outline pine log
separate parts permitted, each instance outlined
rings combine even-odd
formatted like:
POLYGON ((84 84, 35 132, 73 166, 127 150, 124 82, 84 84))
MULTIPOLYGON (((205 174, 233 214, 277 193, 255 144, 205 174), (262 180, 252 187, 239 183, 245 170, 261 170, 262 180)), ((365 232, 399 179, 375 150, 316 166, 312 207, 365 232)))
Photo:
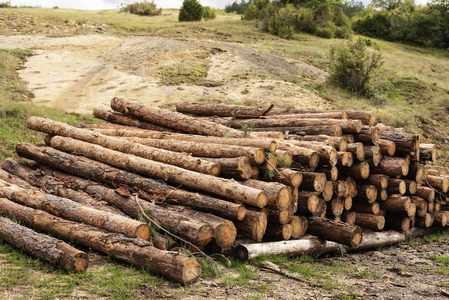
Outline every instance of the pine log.
POLYGON ((388 176, 384 174, 370 174, 368 178, 360 183, 365 184, 369 184, 373 185, 378 189, 386 189, 388 186, 388 176))
POLYGON ((306 217, 304 216, 293 216, 290 222, 290 224, 292 228, 291 236, 293 239, 297 239, 305 235, 307 231, 308 226, 308 222, 306 217))
MULTIPOLYGON (((57 266, 60 266, 71 272, 81 272, 87 270, 89 259, 87 254, 73 247, 62 241, 44 234, 38 233, 28 228, 13 222, 6 218, 0 217, 0 239, 32 256, 37 257, 47 262, 57 266)), ((5 199, 0 199, 0 201, 8 201, 5 199)))
POLYGON ((365 161, 361 162, 355 163, 350 167, 341 167, 339 170, 342 175, 345 175, 350 176, 356 179, 367 179, 370 173, 370 165, 365 161))
POLYGON ((371 171, 373 172, 371 173, 385 174, 392 177, 401 176, 405 176, 408 174, 409 166, 406 159, 398 157, 384 157, 378 166, 373 166, 371 171))
POLYGON ((435 202, 428 202, 428 205, 427 212, 432 213, 434 213, 435 209, 435 202))
POLYGON ((434 201, 434 207, 435 205, 434 209, 434 212, 439 212, 441 208, 442 203, 441 202, 439 199, 434 201))
POLYGON ((348 145, 350 143, 355 143, 355 140, 353 135, 351 134, 346 134, 342 136, 347 140, 348 145))
POLYGON ((329 181, 336 181, 338 178, 338 168, 335 166, 317 166, 319 167, 315 168, 314 172, 319 173, 323 173, 326 175, 326 179, 329 181))
POLYGON ((434 220, 433 225, 439 226, 440 227, 444 227, 448 224, 448 220, 449 214, 446 212, 438 212, 433 214, 434 220))
POLYGON ((420 186, 419 188, 418 186, 415 196, 425 199, 428 202, 433 202, 435 199, 435 190, 431 188, 424 186, 420 186))
POLYGON ((387 200, 384 201, 379 203, 381 209, 387 211, 389 215, 390 214, 399 215, 405 215, 410 218, 414 216, 416 212, 416 207, 411 201, 409 197, 394 196, 390 196, 387 200))
POLYGON ((216 177, 191 171, 130 155, 83 142, 67 138, 55 136, 51 140, 51 146, 58 149, 73 153, 82 154, 93 159, 127 170, 141 173, 148 176, 162 179, 166 181, 170 181, 190 187, 205 191, 258 207, 263 207, 267 204, 267 199, 264 192, 257 189, 246 187, 234 181, 216 177))
POLYGON ((267 216, 267 222, 271 224, 279 224, 283 225, 288 223, 291 219, 293 212, 291 205, 287 210, 282 210, 284 211, 265 209, 264 207, 263 211, 267 216))
POLYGON ((439 170, 431 169, 427 169, 426 172, 426 176, 429 175, 437 176, 441 176, 441 172, 439 170))
POLYGON ((418 186, 416 181, 407 179, 402 180, 405 182, 406 186, 406 193, 410 195, 412 195, 416 194, 418 186))
POLYGON ((298 210, 300 213, 307 214, 314 214, 319 208, 320 202, 318 196, 312 192, 308 191, 299 191, 298 194, 298 210))
POLYGON ((309 224, 307 232, 313 235, 315 235, 330 241, 333 241, 341 244, 350 246, 353 248, 357 248, 361 242, 363 238, 363 234, 361 229, 357 226, 352 225, 345 223, 341 223, 318 217, 309 217, 308 220, 309 224))
POLYGON ((376 215, 364 213, 355 213, 357 214, 356 219, 356 225, 360 225, 359 226, 368 228, 375 231, 382 231, 385 225, 385 217, 383 216, 376 215))
POLYGON ((174 254, 152 247, 150 242, 140 239, 128 238, 121 234, 109 232, 92 226, 66 220, 49 214, 45 212, 20 205, 5 199, 0 199, 0 211, 5 214, 12 216, 26 225, 34 228, 40 231, 50 233, 61 237, 76 244, 93 249, 100 252, 117 258, 125 262, 141 267, 147 268, 151 271, 162 275, 170 279, 184 284, 192 282, 198 279, 201 274, 201 265, 194 259, 188 258, 178 253, 174 254))
POLYGON ((410 218, 406 217, 403 217, 391 216, 390 215, 385 218, 385 228, 401 231, 407 231, 411 226, 411 222, 410 218))
POLYGON ((212 175, 218 175, 220 172, 220 166, 191 156, 171 151, 162 150, 157 148, 145 146, 134 142, 129 142, 122 139, 103 135, 83 129, 73 127, 69 125, 51 120, 46 118, 30 117, 27 122, 27 127, 31 129, 54 135, 59 135, 69 137, 86 142, 95 144, 118 151, 161 162, 199 172, 212 175))
POLYGON ((419 135, 415 134, 408 134, 406 133, 404 134, 396 131, 382 130, 381 129, 380 136, 381 139, 386 139, 392 141, 396 143, 396 155, 406 155, 411 153, 409 152, 419 152, 420 144, 420 140, 419 135))
POLYGON ((408 174, 403 178, 414 180, 419 184, 421 184, 424 182, 425 172, 425 166, 422 164, 418 162, 414 161, 415 162, 411 162, 409 166, 409 170, 408 174))
POLYGON ((352 198, 356 197, 358 192, 357 191, 357 185, 353 178, 348 176, 345 180, 347 184, 347 190, 349 193, 348 195, 352 197, 352 198))
POLYGON ((251 178, 253 179, 257 179, 255 180, 259 179, 259 175, 263 175, 261 174, 260 173, 260 168, 259 170, 258 166, 252 166, 251 169, 251 174, 252 172, 251 178))
POLYGON ((389 179, 388 181, 388 185, 387 190, 388 194, 399 194, 403 195, 406 193, 407 189, 406 183, 403 180, 399 179, 389 179))
POLYGON ((353 203, 353 198, 349 196, 345 197, 343 199, 344 206, 344 210, 351 210, 353 203))
POLYGON ((289 224, 280 225, 278 224, 270 224, 270 226, 268 226, 264 236, 264 240, 288 240, 291 238, 292 234, 292 226, 289 224))
POLYGON ((234 223, 237 228, 239 234, 252 239, 257 242, 261 242, 266 231, 267 225, 267 217, 266 213, 262 212, 252 211, 254 210, 248 210, 245 217, 242 221, 235 221, 234 223))
POLYGON ((271 154, 267 154, 264 159, 264 161, 260 164, 259 168, 262 170, 274 171, 277 167, 278 163, 277 157, 276 156, 271 154))
POLYGON ((334 193, 333 188, 333 182, 331 181, 327 181, 325 184, 325 186, 322 192, 322 196, 325 201, 327 202, 331 200, 333 196, 334 193))
POLYGON ((320 193, 324 190, 326 182, 326 176, 324 173, 308 172, 302 172, 303 178, 303 180, 300 187, 304 190, 312 190, 320 193))
POLYGON ((377 201, 384 201, 388 198, 388 194, 387 190, 381 189, 383 190, 378 190, 378 194, 377 201))
POLYGON ((71 155, 48 147, 38 147, 25 143, 19 143, 16 147, 17 153, 21 156, 38 161, 40 163, 84 178, 91 179, 121 187, 124 185, 130 187, 135 187, 148 193, 162 195, 168 198, 179 202, 184 205, 214 213, 220 216, 234 220, 242 220, 245 214, 245 208, 241 205, 199 194, 185 191, 181 189, 176 189, 159 181, 144 177, 121 170, 102 163, 91 160, 84 157, 71 155))
MULTIPOLYGON (((318 204, 318 208, 315 213, 310 214, 312 215, 312 216, 325 218, 327 211, 327 203, 322 198, 318 198, 319 202, 318 204)), ((306 213, 305 215, 311 215, 306 213)))
POLYGON ((421 217, 417 216, 415 219, 415 225, 416 227, 427 228, 431 227, 434 221, 434 217, 433 214, 428 213, 424 216, 426 217, 421 217))
POLYGON ((380 148, 378 145, 373 145, 375 146, 365 146, 365 158, 371 159, 374 166, 378 166, 380 162, 382 159, 380 148))
POLYGON ((147 122, 128 117, 124 115, 102 108, 95 108, 93 111, 93 115, 97 118, 113 123, 118 124, 135 127, 143 129, 151 130, 164 131, 170 131, 170 129, 147 122))
POLYGON ((358 185, 357 188, 357 195, 358 196, 354 197, 354 201, 359 202, 364 202, 373 203, 376 201, 377 197, 377 190, 374 185, 358 185))
POLYGON ((378 215, 380 212, 380 207, 378 202, 370 203, 357 202, 353 202, 351 210, 358 213, 362 213, 378 215))
POLYGON ((273 104, 265 106, 247 106, 235 105, 221 104, 201 102, 182 102, 176 104, 176 111, 187 114, 192 114, 200 116, 218 116, 240 118, 257 117, 264 116, 273 108, 273 104))
POLYGON ((344 207, 344 202, 342 198, 334 198, 331 202, 330 200, 329 205, 327 205, 327 213, 328 215, 337 216, 341 216, 345 208, 344 207))
POLYGON ((350 166, 353 164, 350 164, 350 159, 349 154, 353 155, 351 154, 353 153, 347 152, 338 151, 337 154, 337 166, 342 167, 346 166, 350 166))
POLYGON ((380 147, 381 153, 382 155, 387 156, 394 156, 396 151, 396 146, 395 142, 385 139, 380 139, 377 141, 377 145, 380 147))
POLYGON ((275 182, 267 182, 251 179, 241 182, 243 185, 265 191, 268 201, 265 207, 269 209, 286 210, 289 206, 291 202, 292 195, 290 189, 285 185, 281 183, 275 182))
POLYGON ((346 223, 353 225, 355 225, 356 219, 356 213, 352 211, 344 211, 342 215, 343 218, 346 223))
POLYGON ((286 168, 279 168, 273 173, 273 177, 272 179, 281 183, 288 186, 299 187, 303 181, 303 177, 302 173, 286 168))
MULTIPOLYGON (((11 173, 4 170, 0 169, 0 179, 13 184, 17 185, 21 187, 28 188, 32 188, 32 186, 31 184, 15 175, 11 174, 11 173)), ((8 158, 7 160, 13 160, 9 158, 8 158)))
POLYGON ((419 210, 423 210, 427 208, 427 201, 422 198, 414 196, 409 196, 410 200, 415 204, 417 211, 419 210))
POLYGON ((435 144, 420 144, 419 146, 420 160, 425 161, 437 162, 436 161, 437 155, 435 144))
POLYGON ((251 163, 248 157, 223 158, 219 158, 201 157, 202 160, 211 161, 209 162, 215 163, 220 165, 221 171, 220 176, 227 178, 232 178, 245 180, 251 178, 252 174, 251 167, 251 163))
POLYGON ((127 236, 147 240, 150 236, 148 225, 137 221, 130 218, 108 212, 100 211, 94 208, 82 205, 68 199, 47 194, 36 189, 28 189, 0 180, 0 197, 4 197, 25 205, 38 209, 45 210, 55 215, 71 220, 84 223, 102 228, 114 232, 122 233, 127 236))
POLYGON ((340 151, 346 151, 347 147, 347 142, 345 138, 343 137, 338 136, 320 135, 307 135, 303 136, 299 135, 289 135, 289 139, 300 141, 310 141, 323 142, 331 144, 332 146, 340 151))
POLYGON ((365 125, 359 133, 355 134, 354 135, 354 141, 359 142, 373 144, 377 145, 378 142, 380 138, 380 132, 379 128, 365 125))
POLYGON ((294 161, 312 169, 316 167, 317 166, 319 162, 320 156, 317 152, 311 149, 300 147, 290 143, 281 141, 277 141, 277 143, 278 149, 290 152, 292 154, 293 158, 294 161))
POLYGON ((320 163, 329 165, 334 166, 337 164, 337 151, 332 147, 312 142, 292 141, 289 142, 297 146, 307 148, 316 151, 320 156, 320 163))
MULTIPOLYGON (((326 135, 333 136, 337 137, 342 136, 342 127, 339 125, 317 125, 313 126, 306 126, 284 127, 274 127, 254 128, 254 130, 259 136, 265 132, 281 132, 289 136, 292 135, 326 135)), ((295 140, 294 136, 292 139, 295 140)), ((227 122, 224 123, 227 124, 227 122)))
POLYGON ((444 193, 447 193, 449 190, 449 177, 441 176, 427 175, 426 178, 426 182, 430 187, 435 189, 444 193))
MULTIPOLYGON (((236 130, 211 122, 203 120, 198 120, 193 117, 170 111, 146 104, 123 99, 124 98, 114 97, 111 101, 111 108, 116 111, 126 115, 158 125, 183 132, 194 134, 200 134, 223 137, 231 135, 234 137, 243 137, 243 132, 236 130)), ((251 136, 256 136, 255 134, 251 134, 251 136)))
POLYGON ((304 113, 280 114, 279 115, 271 114, 267 116, 263 118, 270 119, 312 119, 338 119, 347 120, 348 118, 346 112, 342 111, 340 112, 326 111, 328 112, 310 113, 312 112, 304 113))
POLYGON ((349 143, 348 141, 347 148, 346 152, 350 152, 360 161, 364 161, 365 159, 365 154, 364 145, 361 143, 349 143))

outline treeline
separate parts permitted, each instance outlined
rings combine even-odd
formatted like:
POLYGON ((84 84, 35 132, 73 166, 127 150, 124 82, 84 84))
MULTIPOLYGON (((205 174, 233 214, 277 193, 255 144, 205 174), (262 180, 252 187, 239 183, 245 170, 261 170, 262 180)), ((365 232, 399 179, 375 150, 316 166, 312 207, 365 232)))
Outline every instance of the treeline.
POLYGON ((291 38, 295 32, 305 32, 327 38, 346 38, 353 32, 367 36, 393 41, 443 48, 449 47, 449 0, 433 0, 425 5, 416 5, 413 0, 373 0, 369 6, 365 7, 361 1, 315 0, 310 1, 300 0, 252 0, 242 1, 226 5, 225 12, 235 12, 242 15, 242 19, 249 20, 260 20, 264 30, 284 38, 291 38))

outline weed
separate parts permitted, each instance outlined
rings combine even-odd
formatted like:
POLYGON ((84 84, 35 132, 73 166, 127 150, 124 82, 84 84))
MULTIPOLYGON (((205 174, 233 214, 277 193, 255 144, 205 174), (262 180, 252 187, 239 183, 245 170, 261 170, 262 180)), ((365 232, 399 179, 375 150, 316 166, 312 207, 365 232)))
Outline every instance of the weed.
POLYGON ((248 123, 244 123, 242 127, 241 128, 242 133, 242 137, 247 138, 249 138, 254 130, 254 126, 252 124, 248 123))

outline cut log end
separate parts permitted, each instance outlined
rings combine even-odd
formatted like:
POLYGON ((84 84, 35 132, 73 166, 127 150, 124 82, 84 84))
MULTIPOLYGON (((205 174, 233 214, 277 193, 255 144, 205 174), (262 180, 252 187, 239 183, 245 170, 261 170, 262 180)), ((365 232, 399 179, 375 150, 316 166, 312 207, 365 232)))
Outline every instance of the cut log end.
POLYGON ((303 178, 301 173, 297 172, 296 173, 292 175, 291 180, 291 185, 294 187, 299 187, 301 183, 303 178))
POLYGON ((237 219, 238 221, 242 221, 244 218, 246 214, 246 210, 247 211, 245 206, 243 205, 242 205, 238 208, 237 213, 237 219))
POLYGON ((254 162, 257 164, 262 164, 265 160, 265 151, 263 149, 259 148, 257 149, 256 149, 253 155, 254 162))
POLYGON ((349 211, 352 207, 353 202, 352 197, 348 196, 346 198, 345 196, 344 203, 344 209, 348 211, 348 209, 349 211))
POLYGON ((179 281, 185 284, 188 284, 193 282, 197 280, 201 275, 201 266, 195 259, 191 258, 186 258, 188 259, 184 259, 182 264, 180 267, 182 270, 182 281, 179 281))
POLYGON ((287 208, 288 208, 292 201, 291 198, 292 198, 290 190, 287 186, 283 186, 279 191, 277 198, 277 208, 280 210, 284 210, 287 208))
POLYGON ((355 249, 358 248, 363 239, 363 233, 361 228, 357 226, 357 230, 354 231, 354 234, 351 241, 351 247, 355 249))
POLYGON ((150 232, 149 227, 147 224, 142 224, 138 226, 135 233, 136 238, 139 238, 145 240, 149 240, 150 236, 150 232))
POLYGON ((79 253, 75 258, 74 256, 74 260, 72 264, 73 268, 74 269, 69 271, 76 272, 82 272, 86 270, 88 266, 89 260, 88 255, 85 253, 79 253))
POLYGON ((266 206, 268 202, 268 198, 265 192, 261 191, 262 192, 258 195, 257 200, 257 206, 260 208, 262 208, 266 206))
POLYGON ((315 169, 318 165, 320 157, 318 153, 316 152, 315 152, 310 155, 309 163, 309 167, 312 169, 315 169))
MULTIPOLYGON (((210 175, 215 176, 216 176, 220 175, 221 171, 221 166, 219 164, 215 164, 210 167, 210 175)), ((199 164, 201 161, 202 160, 199 160, 199 164)))
POLYGON ((216 244, 222 248, 227 248, 231 247, 234 242, 237 235, 237 230, 233 223, 234 222, 228 221, 221 224, 214 229, 214 235, 216 244))

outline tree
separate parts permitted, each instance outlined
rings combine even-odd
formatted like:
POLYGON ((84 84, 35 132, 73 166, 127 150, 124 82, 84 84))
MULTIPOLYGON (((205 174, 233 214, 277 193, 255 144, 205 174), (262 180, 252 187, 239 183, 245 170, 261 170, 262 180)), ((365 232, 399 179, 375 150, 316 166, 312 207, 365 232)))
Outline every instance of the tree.
POLYGON ((184 0, 181 8, 179 13, 178 20, 181 21, 201 21, 203 17, 203 8, 201 4, 200 4, 198 0, 184 0))

